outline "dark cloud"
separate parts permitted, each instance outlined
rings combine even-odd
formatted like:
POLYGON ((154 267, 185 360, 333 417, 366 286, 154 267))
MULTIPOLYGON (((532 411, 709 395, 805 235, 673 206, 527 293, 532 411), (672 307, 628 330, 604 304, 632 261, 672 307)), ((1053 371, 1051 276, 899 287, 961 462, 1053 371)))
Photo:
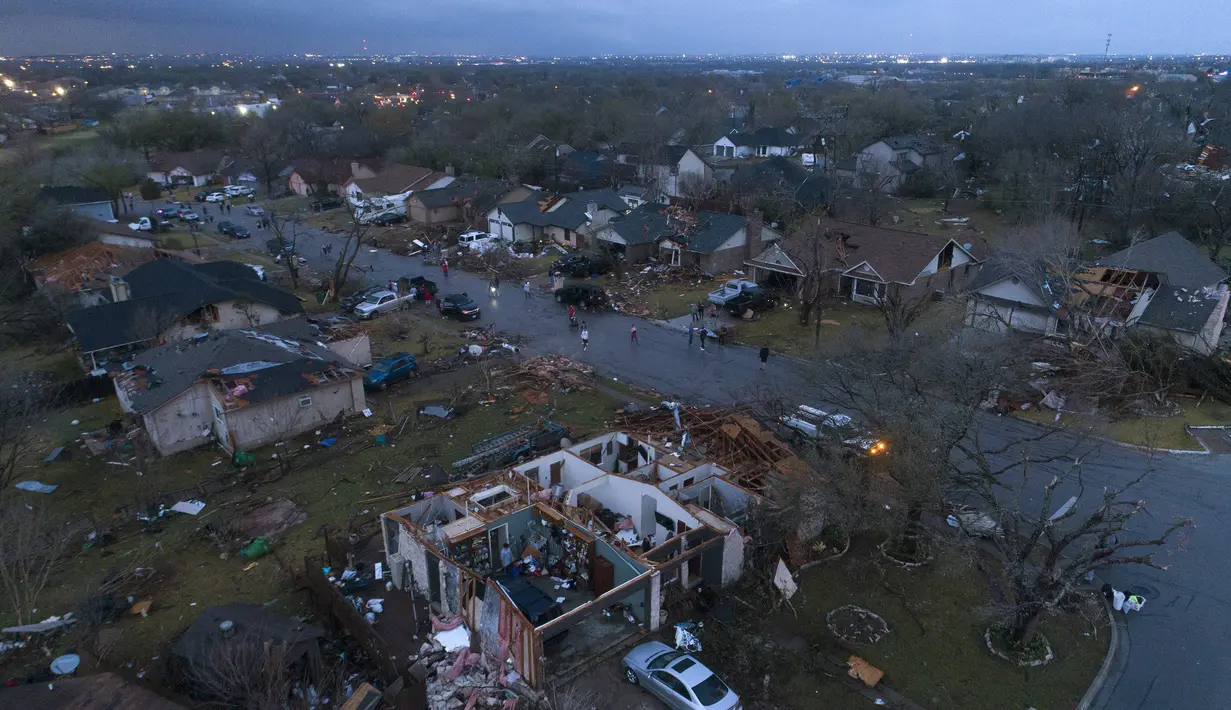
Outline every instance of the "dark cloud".
POLYGON ((887 52, 972 52, 1101 53, 1106 33, 1113 33, 1113 52, 1197 53, 1226 51, 1225 22, 1194 22, 1191 18, 1225 16, 1230 0, 1179 0, 1163 4, 1153 0, 1023 0, 1013 3, 978 0, 881 0, 875 3, 834 0, 763 0, 757 4, 733 0, 546 0, 432 0, 413 2, 390 0, 211 0, 192 2, 161 0, 5 0, 0 3, 0 52, 11 54, 117 51, 172 53, 212 51, 255 52, 355 52, 366 38, 372 52, 488 52, 538 55, 563 54, 702 52, 732 53, 887 52))

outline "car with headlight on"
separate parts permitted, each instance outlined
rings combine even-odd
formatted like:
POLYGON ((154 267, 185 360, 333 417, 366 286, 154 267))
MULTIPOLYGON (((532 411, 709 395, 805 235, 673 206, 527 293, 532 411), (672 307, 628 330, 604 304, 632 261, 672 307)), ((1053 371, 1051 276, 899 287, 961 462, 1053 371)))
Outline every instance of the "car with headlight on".
POLYGON ((876 436, 869 430, 858 425, 851 416, 840 413, 833 413, 807 405, 799 405, 793 413, 780 417, 780 423, 800 436, 813 440, 830 439, 837 441, 845 448, 853 452, 868 456, 883 456, 888 450, 888 443, 876 436))

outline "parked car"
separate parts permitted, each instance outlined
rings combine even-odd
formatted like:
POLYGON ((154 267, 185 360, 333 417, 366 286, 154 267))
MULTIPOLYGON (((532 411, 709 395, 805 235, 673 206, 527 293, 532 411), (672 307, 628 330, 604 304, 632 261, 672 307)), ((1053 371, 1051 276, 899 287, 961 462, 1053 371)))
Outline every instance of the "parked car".
POLYGON ((394 212, 386 212, 375 217, 371 220, 370 224, 381 226, 389 226, 393 224, 407 222, 407 215, 394 212))
POLYGON ((205 197, 204 201, 210 203, 218 203, 223 202, 228 198, 225 194, 221 192, 212 192, 205 197))
POLYGON ((555 291, 555 300, 559 303, 580 305, 587 308, 601 308, 606 306, 608 302, 608 296, 602 288, 591 284, 571 284, 555 291))
POLYGON ((601 255, 569 254, 558 259, 553 265, 551 271, 558 272, 568 276, 585 277, 594 274, 603 274, 609 272, 612 268, 612 262, 601 255))
POLYGON ((479 318, 481 314, 480 307, 465 293, 447 295, 438 301, 438 308, 443 316, 456 318, 460 320, 474 320, 479 318))
POLYGON ((232 232, 232 236, 236 239, 246 239, 250 237, 251 233, 249 229, 241 225, 236 225, 232 232))
POLYGON ((871 431, 858 425, 848 414, 832 413, 806 405, 799 405, 794 413, 780 417, 780 423, 786 427, 809 439, 831 438, 841 443, 847 450, 867 456, 876 456, 885 454, 888 449, 888 444, 874 435, 871 431))
POLYGON ((224 220, 217 223, 217 230, 219 234, 228 235, 233 235, 235 230, 238 225, 228 220, 224 220))
POLYGON ((279 238, 270 239, 265 242, 268 251, 275 256, 282 255, 288 255, 294 253, 294 245, 289 242, 285 242, 279 238))
POLYGON ((265 211, 262 207, 255 205, 249 205, 245 206, 244 211, 246 215, 253 216, 265 216, 265 211))
POLYGON ((200 221, 200 216, 191 210, 186 209, 180 211, 178 215, 180 220, 188 223, 200 221))
POLYGON ((744 289, 738 294, 730 298, 723 304, 723 308, 733 316, 741 316, 750 309, 753 313, 760 313, 777 306, 777 298, 769 292, 759 288, 744 289))
POLYGON ((340 197, 326 197, 312 202, 310 206, 313 211, 322 211, 339 208, 343 206, 344 202, 340 197))
POLYGON ((339 306, 342 313, 349 313, 353 311, 356 306, 365 301, 367 297, 375 293, 387 290, 384 286, 373 286, 360 289, 353 293, 345 297, 339 302, 339 306))
POLYGON ((410 300, 408 295, 402 295, 386 290, 381 290, 370 295, 354 308, 354 314, 361 320, 371 319, 377 315, 408 307, 410 300))
POLYGON ((640 685, 671 708, 678 710, 737 710, 742 707, 738 695, 733 691, 715 674, 693 656, 685 652, 676 650, 658 640, 636 646, 624 656, 621 662, 627 680, 634 685, 640 685))
POLYGON ((181 208, 178 204, 172 203, 168 203, 158 207, 155 211, 155 216, 166 218, 178 217, 181 210, 181 208))
POLYGON ((374 365, 364 377, 364 386, 368 389, 386 389, 391 385, 403 380, 409 379, 418 369, 415 355, 402 352, 384 358, 374 365))
POLYGON ((252 194, 254 192, 251 187, 240 185, 229 185, 223 188, 224 194, 230 197, 245 196, 252 194))
POLYGON ((195 194, 194 198, 196 202, 204 202, 208 196, 211 192, 211 190, 203 190, 195 194))
POLYGON ((720 306, 724 305, 730 300, 747 290, 759 289, 759 287, 755 282, 743 279, 733 279, 728 281, 721 287, 708 293, 708 301, 720 306))
POLYGON ((500 236, 484 232, 472 230, 459 234, 457 240, 458 248, 478 253, 483 253, 491 249, 504 244, 504 240, 500 236))

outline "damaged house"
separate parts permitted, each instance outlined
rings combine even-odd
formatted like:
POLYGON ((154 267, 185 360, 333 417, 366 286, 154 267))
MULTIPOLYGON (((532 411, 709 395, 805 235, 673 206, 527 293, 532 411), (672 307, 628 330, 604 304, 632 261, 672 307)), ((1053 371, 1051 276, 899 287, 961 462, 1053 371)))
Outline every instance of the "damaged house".
POLYGON ((413 504, 382 515, 387 564, 395 587, 426 597, 442 616, 460 616, 486 654, 512 658, 516 671, 535 688, 618 643, 665 625, 672 595, 699 585, 727 586, 740 578, 745 542, 740 526, 749 508, 764 499, 727 479, 728 470, 692 455, 686 457, 621 432, 612 432, 496 473, 430 493, 413 504), (513 563, 506 568, 500 554, 507 547, 513 563))
POLYGON ((161 455, 168 455, 214 442, 230 453, 281 441, 366 407, 362 382, 362 371, 328 349, 251 330, 219 331, 164 345, 141 353, 114 381, 122 410, 141 419, 151 443, 161 455))
POLYGON ((587 190, 562 195, 535 193, 518 202, 507 202, 493 206, 487 213, 487 231, 509 242, 532 243, 545 239, 580 249, 597 245, 590 239, 605 223, 629 211, 627 203, 611 188, 587 190))
POLYGON ((653 203, 645 203, 628 214, 611 220, 597 229, 595 238, 616 253, 623 254, 627 263, 640 263, 653 258, 670 265, 695 265, 711 274, 741 268, 746 261, 784 237, 781 233, 762 222, 760 218, 708 211, 690 212, 682 208, 653 203))
POLYGON ((1170 232, 1078 267, 1068 276, 1052 273, 1040 266, 1028 269, 996 263, 971 284, 966 325, 993 332, 1020 332, 1053 335, 1076 332, 1104 335, 1114 340, 1130 328, 1172 338, 1180 346, 1206 356, 1214 351, 1222 334, 1229 298, 1225 272, 1202 251, 1177 232, 1170 232))
POLYGON ((164 344, 214 331, 257 327, 303 312, 303 306, 295 295, 264 283, 252 267, 236 262, 225 261, 194 264, 172 259, 159 259, 133 269, 122 278, 111 278, 109 285, 109 302, 68 313, 67 322, 90 369, 98 368, 105 359, 118 358, 152 344, 164 344))

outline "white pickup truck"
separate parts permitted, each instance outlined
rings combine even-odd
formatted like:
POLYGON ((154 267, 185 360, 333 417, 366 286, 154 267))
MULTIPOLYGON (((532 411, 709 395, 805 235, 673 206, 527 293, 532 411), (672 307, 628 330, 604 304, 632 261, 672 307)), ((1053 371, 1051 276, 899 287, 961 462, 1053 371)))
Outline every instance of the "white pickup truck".
POLYGON ((353 313, 361 320, 370 319, 379 314, 409 307, 411 300, 409 294, 400 295, 390 291, 385 290, 373 293, 355 307, 353 313))
POLYGON ((708 295, 709 302, 719 305, 724 305, 728 301, 746 290, 760 288, 755 282, 742 279, 733 279, 728 281, 720 288, 710 292, 708 295))
POLYGON ((888 443, 876 437, 869 431, 858 426, 848 414, 832 413, 806 405, 799 405, 794 413, 780 417, 781 424, 810 439, 833 438, 849 449, 871 457, 886 453, 888 443))

